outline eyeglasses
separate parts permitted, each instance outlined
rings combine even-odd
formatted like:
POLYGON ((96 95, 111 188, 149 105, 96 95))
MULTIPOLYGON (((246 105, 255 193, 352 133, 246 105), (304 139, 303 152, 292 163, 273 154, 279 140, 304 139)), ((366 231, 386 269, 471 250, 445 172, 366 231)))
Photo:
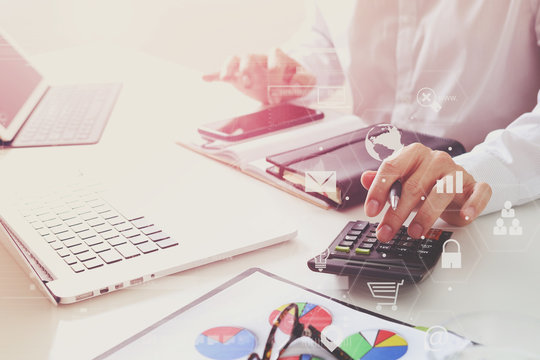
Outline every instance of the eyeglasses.
POLYGON ((266 342, 262 358, 257 353, 252 353, 248 358, 248 360, 270 360, 272 353, 274 349, 276 332, 284 320, 292 315, 293 321, 292 330, 289 338, 279 350, 278 359, 294 341, 302 337, 306 337, 310 338, 316 343, 339 360, 355 360, 335 344, 311 324, 302 324, 299 320, 299 309, 297 303, 292 303, 284 308, 274 321, 266 342))

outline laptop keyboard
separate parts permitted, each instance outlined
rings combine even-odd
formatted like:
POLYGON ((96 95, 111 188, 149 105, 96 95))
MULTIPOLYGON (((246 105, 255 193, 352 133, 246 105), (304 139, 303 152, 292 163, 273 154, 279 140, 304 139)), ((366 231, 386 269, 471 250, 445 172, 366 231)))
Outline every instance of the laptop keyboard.
POLYGON ((49 89, 12 142, 11 146, 16 147, 85 144, 98 143, 120 89, 120 84, 92 84, 88 85, 61 86, 48 88, 49 89))
POLYGON ((101 197, 98 192, 87 192, 73 191, 66 195, 27 202, 21 212, 27 221, 75 273, 79 273, 112 264, 128 261, 134 258, 173 247, 179 244, 150 219, 137 212, 123 210, 122 214, 101 197))

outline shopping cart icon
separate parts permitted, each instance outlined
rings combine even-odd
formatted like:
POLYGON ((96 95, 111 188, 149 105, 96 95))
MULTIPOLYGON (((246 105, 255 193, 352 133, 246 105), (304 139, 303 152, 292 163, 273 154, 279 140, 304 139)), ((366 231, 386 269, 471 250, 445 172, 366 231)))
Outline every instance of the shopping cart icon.
POLYGON ((367 284, 374 298, 392 299, 392 302, 377 303, 376 308, 377 310, 381 310, 383 305, 387 305, 391 306, 392 310, 397 310, 397 305, 396 305, 398 294, 399 287, 405 282, 402 278, 401 282, 368 282, 367 284))

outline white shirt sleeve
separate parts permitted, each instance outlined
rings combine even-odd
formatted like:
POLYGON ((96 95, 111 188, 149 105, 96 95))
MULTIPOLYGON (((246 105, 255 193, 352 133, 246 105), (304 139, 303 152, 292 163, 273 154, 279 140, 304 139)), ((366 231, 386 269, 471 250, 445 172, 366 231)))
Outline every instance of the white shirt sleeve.
POLYGON ((315 75, 317 80, 317 85, 334 86, 339 86, 344 83, 345 77, 335 50, 328 27, 319 9, 314 0, 306 0, 306 9, 307 15, 306 20, 298 33, 289 41, 283 45, 284 52, 296 60, 311 73, 315 75))
POLYGON ((514 206, 536 199, 540 197, 540 91, 538 97, 538 104, 533 111, 522 115, 506 128, 489 133, 484 142, 474 147, 471 152, 455 157, 455 162, 464 167, 476 180, 488 183, 492 188, 493 194, 483 214, 492 212, 502 209, 505 201, 510 200, 514 206))

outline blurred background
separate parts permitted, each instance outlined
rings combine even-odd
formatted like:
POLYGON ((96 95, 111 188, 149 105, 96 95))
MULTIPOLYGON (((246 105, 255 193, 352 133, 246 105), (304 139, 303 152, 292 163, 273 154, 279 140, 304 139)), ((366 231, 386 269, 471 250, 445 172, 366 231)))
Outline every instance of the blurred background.
POLYGON ((219 68, 224 58, 230 55, 248 52, 263 52, 286 41, 299 27, 305 16, 303 0, 0 0, 0 29, 5 29, 29 56, 77 46, 104 44, 139 50, 200 71, 211 71, 219 68))

